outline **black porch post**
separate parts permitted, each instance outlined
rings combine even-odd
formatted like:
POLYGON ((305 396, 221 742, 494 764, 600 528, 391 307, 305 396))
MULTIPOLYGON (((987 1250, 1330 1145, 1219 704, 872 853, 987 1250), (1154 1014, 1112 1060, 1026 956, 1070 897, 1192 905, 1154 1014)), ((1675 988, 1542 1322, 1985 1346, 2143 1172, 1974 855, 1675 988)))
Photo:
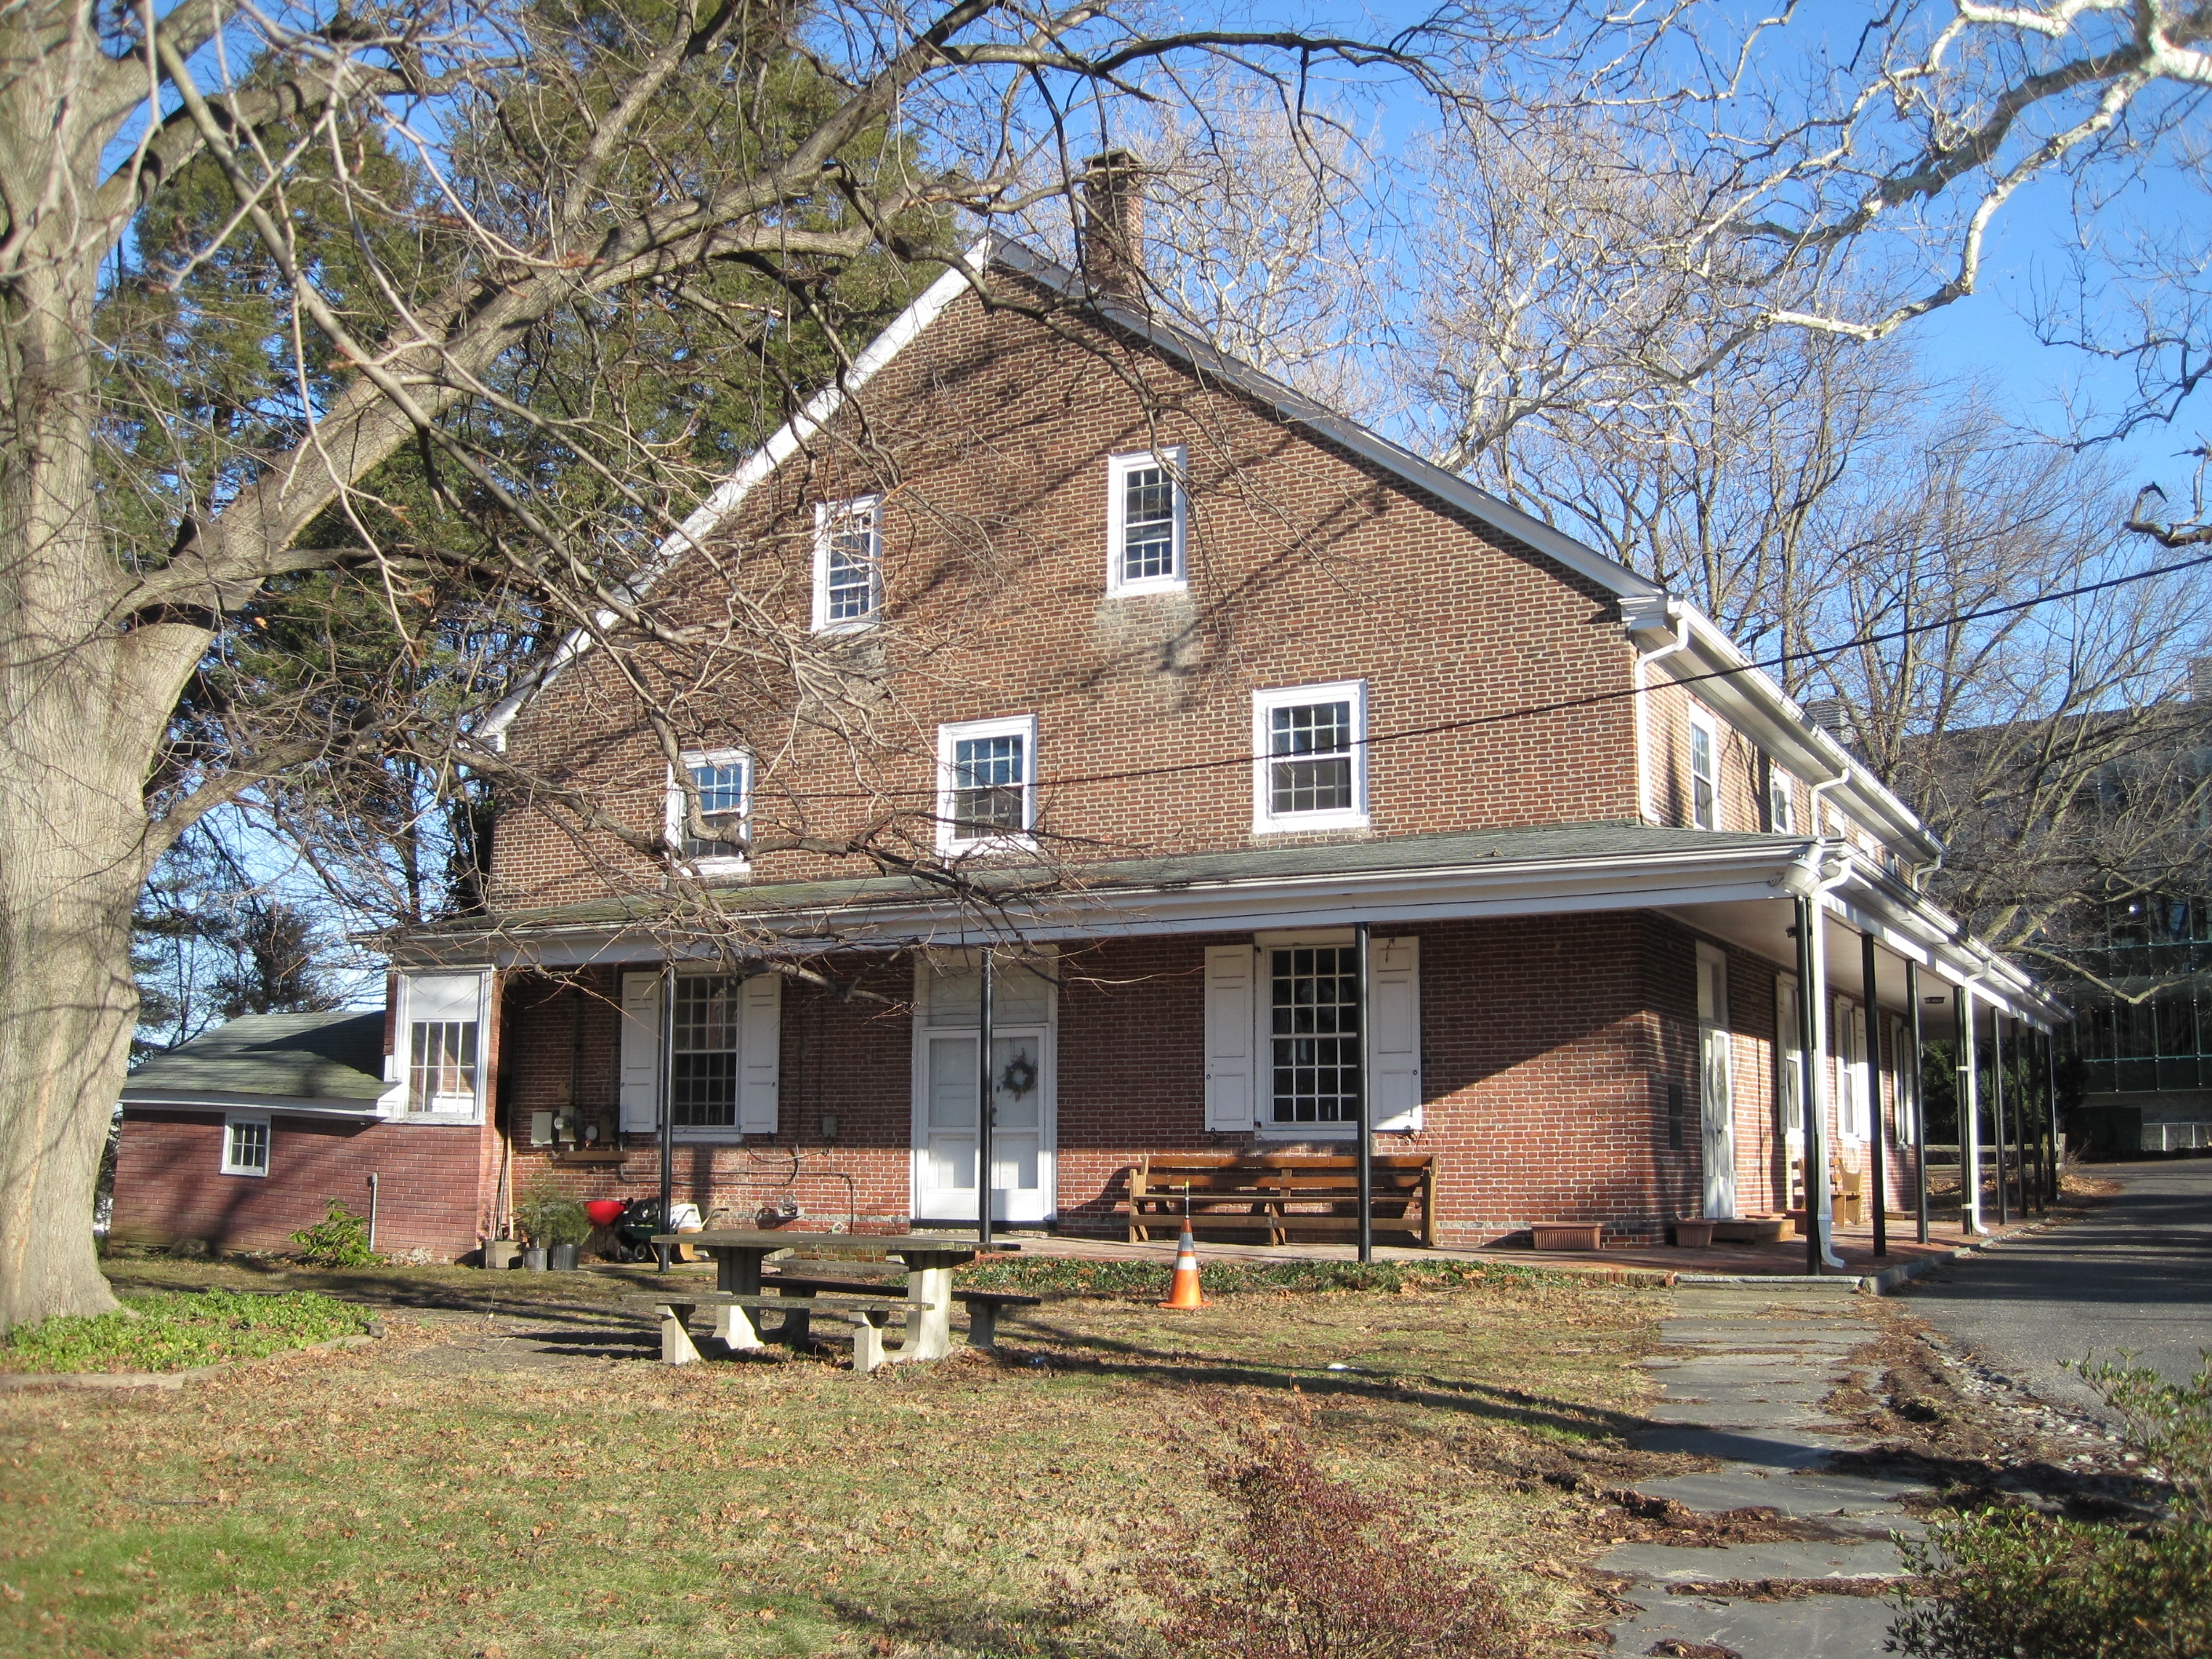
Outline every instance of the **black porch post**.
POLYGON ((1801 1092, 1805 1127, 1804 1199, 1806 1208, 1807 1272, 1816 1276, 1823 1272, 1823 1247, 1815 1192, 1816 1172, 1825 1172, 1825 1127, 1818 1082, 1820 1057, 1816 1052, 1818 1026, 1814 1002, 1815 966, 1814 903, 1809 897, 1799 896, 1795 900, 1800 995, 1801 1092))
POLYGON ((1356 1002, 1358 1076, 1356 1166, 1358 1201, 1358 1258, 1363 1264, 1373 1261, 1371 1189, 1371 1045, 1370 1038, 1370 938, 1369 923, 1363 921, 1355 926, 1357 986, 1356 1002))
POLYGON ((987 1250, 992 1246, 993 1173, 992 1169, 994 1097, 992 1056, 994 982, 994 954, 987 945, 982 951, 979 1000, 979 1087, 975 1176, 978 1190, 978 1249, 987 1250))
POLYGON ((2010 1215, 2004 1075, 2004 1017, 2000 1008, 1993 1005, 1991 1011, 1990 1054, 1991 1097, 1997 1189, 1997 1218, 2000 1226, 2009 1225, 2010 1215))
MULTIPOLYGON (((660 1231, 672 1233, 672 1069, 675 976, 672 963, 663 964, 660 988, 659 1050, 656 1077, 660 1215, 660 1231)), ((666 1271, 671 1264, 673 1246, 660 1244, 655 1246, 660 1271, 666 1271)))
POLYGON ((1924 1087, 1925 1073, 1922 1010, 1917 963, 1908 959, 1905 964, 1906 995, 1911 1011, 1910 1040, 1911 1047, 1913 1146, 1917 1242, 1924 1245, 1929 1240, 1926 1165, 1925 1101, 1924 1087))
POLYGON ((1870 1103, 1873 1251, 1878 1258, 1887 1255, 1886 1214, 1887 1202, 1884 1110, 1882 1103, 1881 1018, 1877 994, 1876 945, 1870 933, 1862 933, 1862 965, 1868 1034, 1868 1057, 1870 1103))
POLYGON ((2063 1140, 2057 1113, 2055 1066, 2056 1028, 2046 1034, 2044 1054, 2049 1146, 2048 1194, 2050 1201, 2057 1202, 2063 1195, 2063 1140))

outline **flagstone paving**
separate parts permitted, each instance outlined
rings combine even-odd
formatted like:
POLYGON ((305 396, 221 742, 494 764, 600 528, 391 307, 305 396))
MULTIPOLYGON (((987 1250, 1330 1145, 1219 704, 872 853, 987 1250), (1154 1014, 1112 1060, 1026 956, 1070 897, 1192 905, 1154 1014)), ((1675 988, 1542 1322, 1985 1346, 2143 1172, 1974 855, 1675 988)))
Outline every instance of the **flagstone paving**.
MULTIPOLYGON (((1663 1381, 1665 1394, 1647 1414, 1658 1425, 1636 1442, 1647 1449, 1717 1458, 1721 1468, 1644 1483, 1638 1490, 1711 1516, 1754 1510, 1771 1512, 1764 1530, 1800 1534, 1695 1547, 1642 1542, 1613 1548, 1596 1565, 1620 1582, 1632 1613, 1613 1626, 1616 1654, 1701 1654, 1711 1659, 1870 1659, 1880 1655, 1894 1609, 1885 1598, 1903 1570, 1891 1534, 1917 1535, 1921 1528, 1905 1500, 1928 1490, 1910 1478, 1838 1471, 1832 1460, 1868 1443, 1823 1408, 1855 1350, 1881 1334, 1869 1298, 1815 1286, 1682 1285, 1675 1293, 1675 1315, 1662 1323, 1662 1348, 1645 1362, 1663 1381)), ((1738 1531, 1761 1531, 1758 1518, 1737 1516, 1738 1531)))

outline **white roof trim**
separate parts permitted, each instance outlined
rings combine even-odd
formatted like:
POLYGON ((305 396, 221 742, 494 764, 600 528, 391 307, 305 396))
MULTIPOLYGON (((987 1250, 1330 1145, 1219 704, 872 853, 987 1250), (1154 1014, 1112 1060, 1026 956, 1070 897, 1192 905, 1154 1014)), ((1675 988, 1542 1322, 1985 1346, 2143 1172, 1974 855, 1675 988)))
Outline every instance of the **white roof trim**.
MULTIPOLYGON (((971 246, 961 264, 951 266, 854 358, 852 369, 813 398, 719 487, 656 550, 651 561, 627 590, 626 597, 642 596, 681 556, 694 548, 742 504, 746 496, 839 414, 848 399, 887 366, 963 293, 980 283, 991 245, 988 239, 971 246)), ((591 649, 592 634, 581 629, 570 631, 540 672, 508 694, 477 726, 474 734, 504 750, 507 730, 528 701, 571 661, 591 649)), ((602 611, 594 621, 602 629, 615 621, 615 613, 602 611)))

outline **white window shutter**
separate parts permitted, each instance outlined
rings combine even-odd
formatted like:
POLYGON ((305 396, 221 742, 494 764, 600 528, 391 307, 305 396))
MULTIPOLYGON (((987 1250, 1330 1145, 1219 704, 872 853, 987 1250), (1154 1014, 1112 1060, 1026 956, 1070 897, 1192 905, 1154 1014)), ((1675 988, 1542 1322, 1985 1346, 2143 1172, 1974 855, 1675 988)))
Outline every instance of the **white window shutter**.
POLYGON ((1371 940, 1370 1002, 1373 1127, 1379 1132, 1417 1133, 1422 1127, 1422 1103, 1418 937, 1371 940))
POLYGON ((658 1130, 659 1052, 660 1032, 660 975, 657 972, 623 974, 620 1048, 619 1121, 624 1133, 653 1133, 658 1130))
POLYGON ((1249 945, 1207 947, 1205 987, 1205 1121, 1208 1131, 1249 1132, 1255 1123, 1255 951, 1249 945))
POLYGON ((781 976, 766 973, 745 980, 740 993, 738 1128, 744 1134, 775 1134, 779 1123, 781 976))

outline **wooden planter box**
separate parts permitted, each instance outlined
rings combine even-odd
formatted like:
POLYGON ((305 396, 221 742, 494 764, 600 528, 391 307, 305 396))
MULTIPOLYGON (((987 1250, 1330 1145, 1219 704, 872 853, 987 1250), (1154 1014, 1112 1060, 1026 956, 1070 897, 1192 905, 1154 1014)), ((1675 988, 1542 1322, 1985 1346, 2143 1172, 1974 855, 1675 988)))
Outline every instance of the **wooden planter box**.
POLYGON ((1715 1239, 1717 1223, 1712 1219, 1681 1218, 1671 1224, 1672 1243, 1679 1248, 1709 1248, 1715 1239))
POLYGON ((1602 1223, 1534 1223, 1531 1228, 1533 1249, 1540 1251, 1596 1251, 1601 1246, 1602 1223))
POLYGON ((1790 1218, 1781 1216, 1761 1216, 1714 1222, 1712 1236, 1715 1240, 1726 1243, 1773 1243, 1780 1240, 1790 1218))

